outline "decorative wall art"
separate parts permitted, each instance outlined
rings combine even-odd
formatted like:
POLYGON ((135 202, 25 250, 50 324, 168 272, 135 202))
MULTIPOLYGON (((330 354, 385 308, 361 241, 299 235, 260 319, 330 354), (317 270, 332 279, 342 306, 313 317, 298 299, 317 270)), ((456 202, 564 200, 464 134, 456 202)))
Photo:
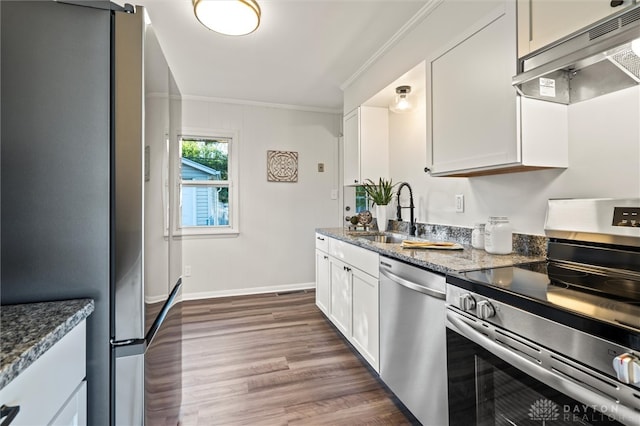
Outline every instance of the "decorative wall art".
POLYGON ((267 180, 273 182, 297 182, 298 178, 298 152, 288 151, 273 151, 269 150, 267 153, 267 180))

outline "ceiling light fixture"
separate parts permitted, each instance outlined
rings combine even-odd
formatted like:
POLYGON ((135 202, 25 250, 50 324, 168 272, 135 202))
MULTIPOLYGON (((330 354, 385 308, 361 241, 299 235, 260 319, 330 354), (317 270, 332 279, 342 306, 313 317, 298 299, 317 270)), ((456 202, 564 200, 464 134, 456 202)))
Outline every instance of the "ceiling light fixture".
POLYGON ((401 113, 409 111, 412 107, 408 97, 411 91, 411 86, 398 86, 396 89, 396 94, 394 102, 389 106, 390 110, 396 113, 401 113))
POLYGON ((206 27, 216 32, 227 35, 245 35, 251 33, 257 29, 260 23, 261 11, 259 6, 255 0, 193 0, 194 12, 198 20, 206 27))

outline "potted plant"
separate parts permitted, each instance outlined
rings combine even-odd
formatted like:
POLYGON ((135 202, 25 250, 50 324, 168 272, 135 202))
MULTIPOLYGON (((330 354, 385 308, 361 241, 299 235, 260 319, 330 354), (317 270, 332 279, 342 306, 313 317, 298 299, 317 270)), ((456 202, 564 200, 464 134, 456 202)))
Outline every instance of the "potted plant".
POLYGON ((376 218, 378 225, 378 229, 385 232, 387 224, 387 216, 388 206, 392 200, 393 196, 393 190, 396 185, 392 181, 392 179, 387 180, 381 177, 380 176, 378 184, 369 179, 366 180, 363 187, 367 195, 376 206, 376 218))

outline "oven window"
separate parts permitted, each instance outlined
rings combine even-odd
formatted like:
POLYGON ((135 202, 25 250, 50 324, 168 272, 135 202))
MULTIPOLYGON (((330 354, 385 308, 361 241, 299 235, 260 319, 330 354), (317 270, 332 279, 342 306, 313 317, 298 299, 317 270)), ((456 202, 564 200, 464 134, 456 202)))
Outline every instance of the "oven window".
POLYGON ((607 425, 619 425, 622 424, 610 418, 604 413, 580 403, 516 369, 469 340, 447 329, 448 375, 450 426, 481 426, 546 425, 550 426, 607 425))

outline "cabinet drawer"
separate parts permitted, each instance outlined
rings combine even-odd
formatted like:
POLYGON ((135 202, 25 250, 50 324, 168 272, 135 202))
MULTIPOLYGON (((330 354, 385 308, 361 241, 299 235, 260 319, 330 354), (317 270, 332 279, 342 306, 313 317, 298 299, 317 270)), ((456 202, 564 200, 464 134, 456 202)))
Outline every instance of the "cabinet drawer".
POLYGON ((20 411, 11 424, 13 426, 23 425, 28 426, 49 424, 73 394, 84 379, 86 374, 86 320, 82 322, 61 339, 5 387, 0 390, 0 403, 9 406, 20 406, 20 411))
POLYGON ((379 257, 378 253, 366 249, 335 239, 329 239, 329 254, 334 257, 374 277, 379 277, 379 257))
POLYGON ((316 249, 320 250, 324 252, 329 252, 329 237, 316 233, 316 249))

